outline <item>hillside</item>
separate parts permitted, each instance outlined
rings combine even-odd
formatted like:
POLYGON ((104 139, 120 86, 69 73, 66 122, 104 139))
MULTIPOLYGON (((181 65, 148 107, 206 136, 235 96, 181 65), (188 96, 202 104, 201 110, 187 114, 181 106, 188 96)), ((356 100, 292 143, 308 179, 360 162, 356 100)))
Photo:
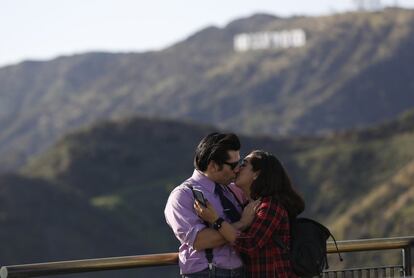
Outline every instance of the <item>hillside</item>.
MULTIPOLYGON (((135 118, 119 121, 103 123, 67 136, 47 152, 33 160, 26 166, 22 173, 34 177, 42 178, 63 186, 75 189, 77 193, 87 198, 109 195, 114 192, 127 190, 132 187, 147 188, 149 184, 161 186, 167 191, 191 173, 193 152, 196 145, 201 138, 216 129, 208 126, 199 126, 167 120, 135 118)), ((291 174, 293 179, 308 201, 307 212, 313 215, 320 216, 329 221, 338 219, 339 214, 343 217, 351 201, 358 203, 362 193, 376 192, 377 187, 384 187, 383 183, 392 183, 398 173, 408 170, 414 158, 414 111, 406 114, 397 120, 383 124, 373 128, 343 132, 328 136, 276 139, 269 137, 254 137, 240 136, 243 144, 242 156, 251 150, 259 148, 271 151, 281 158, 291 174)), ((396 186, 389 186, 389 190, 395 190, 396 186)))
POLYGON ((98 120, 118 118, 133 115, 142 115, 193 121, 212 125, 253 135, 261 134, 280 135, 314 134, 328 131, 367 126, 392 118, 414 106, 414 98, 410 95, 414 88, 414 81, 411 76, 414 59, 414 10, 388 9, 381 12, 369 13, 350 13, 324 17, 301 17, 283 18, 260 14, 233 21, 223 28, 208 27, 167 49, 156 52, 116 54, 106 53, 93 53, 59 58, 45 62, 28 61, 17 65, 0 68, 0 170, 14 169, 25 162, 32 154, 40 153, 71 129, 91 124, 98 120), (305 47, 295 48, 244 52, 240 53, 233 50, 233 37, 240 33, 299 29, 305 30, 307 41, 305 47))
MULTIPOLYGON (((316 192, 314 196, 310 195, 311 199, 309 210, 317 215, 325 215, 328 222, 333 223, 349 209, 359 207, 361 199, 370 192, 375 192, 380 185, 391 182, 395 175, 410 164, 414 157, 414 113, 410 112, 400 117, 398 121, 391 122, 369 129, 340 133, 325 138, 308 149, 294 155, 293 159, 297 168, 295 173, 304 192, 316 192)), ((374 230, 369 235, 373 237, 386 236, 387 232, 381 229, 374 230)), ((342 236, 364 237, 364 233, 360 230, 355 234, 347 233, 342 236)), ((393 186, 388 189, 393 191, 398 189, 393 186)), ((409 181, 405 186, 411 187, 409 181)), ((374 206, 369 210, 376 211, 374 206)), ((370 221, 376 221, 375 217, 370 221)), ((354 223, 350 220, 349 224, 354 223)))
POLYGON ((341 231, 341 237, 353 238, 358 237, 366 237, 366 235, 376 234, 379 236, 384 236, 388 234, 403 234, 408 231, 412 231, 414 223, 410 220, 414 207, 414 189, 413 185, 414 171, 414 160, 393 175, 390 179, 374 188, 367 194, 359 197, 344 213, 333 222, 333 227, 341 231), (367 222, 366 219, 377 219, 382 221, 373 221, 367 222), (381 230, 381 234, 377 233, 381 230))
MULTIPOLYGON (((8 244, 0 249, 0 264, 15 264, 23 262, 166 252, 175 251, 178 243, 165 223, 163 216, 164 205, 171 189, 191 173, 193 150, 200 139, 215 128, 165 120, 135 118, 102 123, 78 131, 66 136, 46 152, 31 161, 23 170, 20 176, 1 176, 0 181, 1 216, 2 236, 8 244), (30 233, 23 233, 32 226, 30 233)), ((244 155, 252 149, 260 148, 274 152, 283 160, 293 180, 305 197, 307 206, 305 215, 316 218, 331 228, 339 239, 349 239, 407 235, 414 224, 412 217, 408 217, 413 209, 414 112, 410 112, 396 120, 373 128, 349 131, 323 137, 274 139, 269 137, 241 137, 244 155)), ((177 270, 163 269, 163 277, 175 277, 177 270)), ((136 272, 131 270, 122 277, 136 276, 136 272)))
POLYGON ((93 258, 99 254, 107 256, 113 255, 113 249, 109 246, 101 243, 109 242, 131 252, 144 244, 130 243, 130 247, 126 244, 125 240, 133 236, 121 228, 115 231, 108 228, 119 226, 119 220, 93 207, 83 198, 74 192, 71 188, 60 187, 41 179, 34 179, 13 174, 0 175, 0 183, 1 223, 0 236, 2 240, 0 256, 1 265, 16 263, 28 263, 36 261, 44 261, 60 259, 93 258))
MULTIPOLYGON (((139 217, 140 224, 133 227, 129 226, 129 221, 135 221, 131 218, 125 219, 108 209, 103 210, 99 206, 100 202, 91 202, 81 196, 73 189, 56 185, 41 179, 34 179, 13 174, 0 175, 0 236, 2 240, 0 252, 0 266, 19 264, 96 258, 103 257, 125 256, 161 252, 165 251, 165 242, 171 241, 169 245, 173 245, 173 238, 163 230, 165 234, 156 241, 147 241, 158 235, 152 226, 150 228, 143 217, 139 217)), ((153 268, 145 269, 126 270, 118 271, 117 275, 125 277, 147 276, 153 274, 153 268)), ((96 273, 65 275, 72 278, 87 277, 113 277, 114 272, 96 273)), ((176 267, 168 267, 156 270, 159 277, 175 277, 168 273, 177 273, 176 267)))

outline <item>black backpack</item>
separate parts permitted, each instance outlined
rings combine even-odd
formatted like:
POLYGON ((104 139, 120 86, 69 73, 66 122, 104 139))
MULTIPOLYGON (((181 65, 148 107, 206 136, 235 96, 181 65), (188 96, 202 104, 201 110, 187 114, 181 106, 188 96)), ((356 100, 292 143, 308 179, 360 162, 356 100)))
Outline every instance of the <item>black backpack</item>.
MULTIPOLYGON (((289 260, 290 258, 292 268, 295 274, 301 277, 307 277, 320 276, 323 270, 328 268, 326 241, 331 235, 336 245, 336 241, 329 229, 318 222, 314 220, 306 218, 295 218, 290 222, 291 230, 291 244, 290 248, 285 245, 278 236, 275 236, 276 243, 284 249, 288 254, 289 260)), ((337 246, 336 246, 340 260, 342 261, 342 259, 337 246)))

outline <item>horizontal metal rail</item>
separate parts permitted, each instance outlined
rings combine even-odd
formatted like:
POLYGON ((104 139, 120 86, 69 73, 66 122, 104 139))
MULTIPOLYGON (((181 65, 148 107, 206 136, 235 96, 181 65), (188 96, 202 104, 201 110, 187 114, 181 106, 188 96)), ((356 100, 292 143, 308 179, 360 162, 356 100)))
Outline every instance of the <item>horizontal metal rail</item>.
MULTIPOLYGON (((406 237, 383 238, 373 239, 349 240, 341 241, 337 241, 339 252, 347 252, 370 251, 380 250, 399 249, 403 249, 412 246, 414 242, 414 236, 410 236, 406 237)), ((327 253, 338 253, 333 242, 328 242, 327 247, 327 253)))
POLYGON ((156 254, 132 256, 105 258, 78 260, 64 261, 41 263, 6 266, 0 268, 0 278, 25 277, 35 277, 62 274, 79 273, 86 272, 135 268, 160 266, 177 265, 178 261, 178 253, 164 253, 160 254, 156 254))
MULTIPOLYGON (((0 278, 29 277, 34 277, 61 274, 80 273, 85 272, 109 270, 161 266, 178 265, 178 253, 164 253, 157 254, 133 256, 93 259, 52 262, 31 264, 4 266, 0 268, 0 278)), ((339 252, 351 252, 396 249, 404 249, 407 263, 406 275, 411 275, 411 247, 414 241, 414 235, 408 237, 388 238, 359 240, 337 241, 339 252)), ((338 253, 333 242, 328 242, 327 253, 338 253)))

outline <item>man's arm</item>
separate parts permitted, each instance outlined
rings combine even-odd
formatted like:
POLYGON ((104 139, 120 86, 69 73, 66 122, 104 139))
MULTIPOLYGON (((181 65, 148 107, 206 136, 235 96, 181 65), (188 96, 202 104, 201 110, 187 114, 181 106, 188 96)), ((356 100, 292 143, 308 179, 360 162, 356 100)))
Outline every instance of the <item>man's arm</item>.
POLYGON ((213 229, 209 228, 205 228, 197 233, 197 235, 193 245, 196 250, 198 251, 210 248, 215 248, 225 244, 228 243, 224 237, 217 231, 213 229))
POLYGON ((226 240, 221 236, 219 232, 211 228, 207 228, 203 220, 195 213, 194 207, 194 198, 190 189, 183 187, 185 188, 177 188, 171 193, 166 205, 165 211, 165 215, 167 222, 173 230, 176 237, 182 244, 186 244, 193 247, 197 251, 220 246, 226 243, 226 240))
MULTIPOLYGON (((243 211, 241 219, 237 222, 231 224, 225 221, 219 231, 210 228, 206 228, 198 232, 198 233, 194 242, 194 248, 197 250, 202 250, 208 248, 212 248, 220 246, 226 243, 233 243, 236 239, 240 231, 242 231, 249 227, 255 217, 255 213, 256 207, 261 202, 257 200, 250 203, 243 211)), ((203 220, 212 224, 219 218, 219 216, 211 204, 207 202, 207 207, 203 206, 197 200, 194 205, 194 209, 203 220)))

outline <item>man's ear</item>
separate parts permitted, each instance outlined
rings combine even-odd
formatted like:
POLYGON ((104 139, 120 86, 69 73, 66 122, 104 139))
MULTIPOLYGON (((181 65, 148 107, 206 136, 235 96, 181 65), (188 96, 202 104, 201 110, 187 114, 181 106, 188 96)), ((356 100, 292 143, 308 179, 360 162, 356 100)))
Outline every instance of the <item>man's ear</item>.
POLYGON ((220 170, 220 166, 214 161, 210 161, 208 165, 208 168, 210 172, 215 173, 219 171, 220 170))

